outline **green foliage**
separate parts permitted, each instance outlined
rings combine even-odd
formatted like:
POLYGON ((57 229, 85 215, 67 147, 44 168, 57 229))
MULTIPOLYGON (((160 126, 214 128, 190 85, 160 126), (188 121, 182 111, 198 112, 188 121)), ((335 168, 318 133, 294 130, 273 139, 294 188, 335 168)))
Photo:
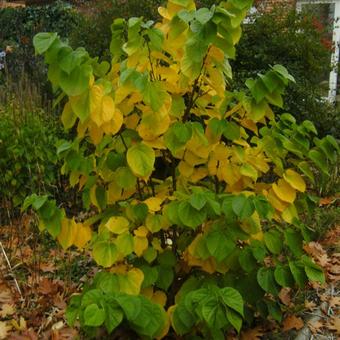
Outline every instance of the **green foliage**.
POLYGON ((44 113, 40 111, 29 113, 24 113, 17 111, 13 108, 0 108, 0 167, 2 175, 0 184, 1 207, 16 207, 23 203, 24 198, 33 192, 41 194, 48 192, 55 194, 55 187, 58 176, 58 171, 56 166, 57 160, 54 150, 56 141, 61 131, 52 116, 44 117, 44 113))
POLYGON ((74 246, 89 249, 96 263, 107 270, 97 275, 92 285, 79 296, 73 298, 67 313, 71 325, 78 319, 83 328, 93 335, 98 327, 105 327, 109 334, 126 325, 140 336, 148 338, 162 337, 168 334, 201 336, 206 339, 223 339, 227 330, 233 327, 239 333, 244 322, 252 323, 252 315, 259 313, 281 322, 283 309, 278 298, 281 287, 302 288, 308 280, 324 282, 324 272, 304 253, 303 244, 311 239, 311 232, 298 218, 308 202, 307 185, 318 185, 314 173, 325 181, 330 177, 329 169, 339 161, 339 146, 333 137, 316 138, 316 129, 309 120, 298 125, 292 115, 285 113, 276 118, 272 109, 282 107, 284 90, 294 79, 283 66, 274 65, 269 70, 246 82, 247 92, 232 91, 228 84, 231 74, 229 60, 235 56, 235 47, 241 35, 241 24, 251 4, 250 0, 230 0, 210 9, 196 9, 193 1, 170 0, 159 12, 163 19, 157 24, 137 18, 115 20, 112 26, 111 63, 101 62, 81 49, 73 50, 56 35, 43 33, 35 37, 37 52, 41 51, 49 68, 49 78, 55 90, 61 91, 67 100, 62 115, 63 127, 76 130, 78 135, 69 141, 63 140, 58 143, 57 154, 63 161, 62 172, 81 193, 85 209, 94 211, 93 217, 78 223, 62 209, 53 222, 55 203, 39 195, 26 198, 24 209, 31 205, 38 213, 45 229, 58 239, 64 249, 74 246))
POLYGON ((289 12, 285 9, 280 9, 278 5, 274 11, 255 16, 253 24, 244 25, 244 32, 237 49, 237 57, 232 63, 234 74, 234 79, 236 87, 242 87, 246 79, 254 76, 258 73, 263 73, 270 66, 278 63, 284 65, 297 81, 294 83, 290 83, 287 89, 283 110, 278 112, 291 112, 300 123, 306 119, 313 121, 321 137, 329 133, 339 138, 340 123, 338 110, 321 98, 327 95, 327 91, 323 89, 322 81, 328 81, 328 76, 330 69, 330 48, 325 43, 325 29, 319 31, 315 25, 315 18, 307 13, 298 14, 294 11, 289 12))

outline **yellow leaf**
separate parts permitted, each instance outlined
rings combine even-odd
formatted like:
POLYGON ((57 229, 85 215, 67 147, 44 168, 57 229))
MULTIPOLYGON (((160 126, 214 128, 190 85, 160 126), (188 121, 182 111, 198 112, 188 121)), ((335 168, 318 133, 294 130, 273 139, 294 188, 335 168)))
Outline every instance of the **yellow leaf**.
POLYGON ((181 175, 187 178, 188 178, 193 174, 194 168, 194 167, 189 164, 185 161, 181 160, 178 166, 178 169, 181 175))
POLYGON ((103 136, 103 130, 96 125, 95 124, 91 124, 89 127, 89 133, 92 141, 94 145, 98 145, 101 141, 103 136))
POLYGON ((152 301, 162 306, 163 307, 165 306, 167 299, 167 295, 162 291, 158 290, 154 292, 151 298, 152 301))
POLYGON ((108 122, 105 122, 102 126, 102 128, 106 134, 110 134, 114 135, 119 132, 123 124, 124 118, 120 110, 116 109, 114 112, 112 119, 108 122))
POLYGON ((62 247, 66 250, 68 248, 73 245, 77 230, 76 224, 74 220, 69 220, 71 219, 64 218, 61 223, 61 231, 57 238, 62 247))
POLYGON ((284 221, 288 223, 292 223, 295 218, 297 219, 298 218, 298 214, 296 208, 294 204, 290 204, 282 213, 281 215, 284 221))
POLYGON ((102 101, 104 94, 104 92, 102 86, 98 85, 94 85, 90 90, 90 113, 91 119, 98 125, 96 126, 101 126, 103 122, 101 113, 102 107, 102 101))
POLYGON ((160 210, 161 210, 161 205, 163 201, 163 200, 157 197, 151 197, 147 199, 142 203, 145 203, 148 207, 149 211, 156 212, 160 210))
POLYGON ((129 230, 129 222, 125 217, 119 216, 114 216, 110 218, 105 225, 105 227, 115 234, 121 234, 129 230))
POLYGON ((92 236, 92 231, 90 227, 90 226, 79 223, 77 225, 77 231, 74 240, 74 245, 81 249, 84 248, 87 243, 91 240, 92 236))
POLYGON ((107 95, 103 97, 102 102, 102 118, 104 122, 108 122, 109 121, 113 118, 115 111, 115 104, 113 100, 110 96, 107 95))
POLYGON ((8 334, 11 330, 12 328, 8 323, 4 321, 0 321, 0 339, 8 339, 9 334, 8 334))
POLYGON ((136 113, 134 113, 125 118, 125 126, 129 129, 133 129, 135 130, 139 122, 140 118, 138 114, 136 113))
POLYGON ((134 236, 134 251, 138 257, 141 257, 146 249, 148 248, 148 239, 145 237, 134 236))
POLYGON ((204 178, 208 176, 208 169, 205 167, 196 167, 198 168, 194 168, 194 170, 193 174, 190 179, 193 183, 196 183, 204 178))
POLYGON ((73 112, 70 101, 66 103, 61 116, 61 120, 66 130, 72 128, 75 123, 77 119, 77 117, 73 112))
POLYGON ((278 198, 273 190, 274 189, 270 189, 267 197, 270 204, 277 210, 281 212, 283 212, 287 207, 287 203, 286 203, 282 201, 278 198))
POLYGON ((122 190, 120 186, 114 181, 110 183, 108 187, 107 198, 108 204, 112 204, 116 202, 121 199, 122 194, 122 190))
POLYGON ((291 169, 287 169, 283 176, 283 177, 293 188, 301 192, 305 192, 306 188, 306 185, 301 175, 291 169))
POLYGON ((144 226, 140 226, 138 229, 134 230, 134 235, 140 237, 145 237, 149 234, 149 230, 144 226))
POLYGON ((153 291, 153 287, 151 286, 149 287, 144 288, 141 290, 141 294, 151 300, 154 293, 153 291))
POLYGON ((140 293, 141 285, 144 279, 144 276, 143 271, 137 268, 133 268, 126 274, 128 275, 120 275, 118 276, 118 280, 120 288, 120 292, 127 293, 125 294, 137 295, 140 293))
POLYGON ((275 182, 272 186, 273 190, 278 197, 283 201, 285 202, 292 203, 295 201, 296 196, 296 192, 295 190, 287 181, 280 179, 277 184, 275 182))

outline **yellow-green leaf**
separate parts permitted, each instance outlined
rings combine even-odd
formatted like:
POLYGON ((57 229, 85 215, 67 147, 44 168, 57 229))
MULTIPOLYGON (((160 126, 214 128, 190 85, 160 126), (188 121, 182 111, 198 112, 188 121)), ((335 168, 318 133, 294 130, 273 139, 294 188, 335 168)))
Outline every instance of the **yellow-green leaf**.
POLYGON ((284 173, 283 177, 293 188, 301 192, 305 192, 306 188, 306 185, 301 175, 294 171, 290 169, 289 169, 284 173))
POLYGON ((105 227, 115 234, 121 234, 129 230, 129 222, 125 217, 119 216, 114 216, 109 219, 105 225, 105 227))
POLYGON ((138 143, 129 148, 127 152, 127 161, 130 168, 135 175, 141 177, 149 177, 154 169, 155 155, 154 150, 150 147, 142 143, 138 143))

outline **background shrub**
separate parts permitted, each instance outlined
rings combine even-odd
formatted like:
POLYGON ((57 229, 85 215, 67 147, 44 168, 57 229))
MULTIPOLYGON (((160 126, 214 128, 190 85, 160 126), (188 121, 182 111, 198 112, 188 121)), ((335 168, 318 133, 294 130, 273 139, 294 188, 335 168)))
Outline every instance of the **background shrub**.
MULTIPOLYGON (((32 41, 33 37, 37 32, 46 31, 55 31, 65 38, 69 36, 71 31, 76 27, 79 16, 77 12, 68 4, 60 1, 54 3, 46 6, 15 8, 6 8, 0 9, 0 50, 10 45, 12 52, 7 54, 6 59, 6 65, 8 73, 15 82, 22 77, 23 73, 27 73, 31 81, 37 84, 41 84, 45 93, 50 92, 48 84, 46 81, 46 69, 41 61, 41 58, 35 57, 32 41)), ((0 74, 0 82, 2 76, 2 83, 4 83, 4 74, 0 74)))
POLYGON ((316 25, 315 17, 307 13, 299 14, 294 11, 285 12, 277 7, 273 12, 257 15, 253 24, 243 26, 244 33, 237 48, 237 57, 233 63, 235 84, 240 87, 248 77, 254 77, 259 73, 263 73, 269 66, 278 63, 285 65, 289 71, 295 78, 297 82, 289 85, 285 99, 284 112, 290 112, 300 121, 307 119, 311 120, 316 126, 321 136, 330 133, 339 137, 340 125, 339 112, 322 98, 327 95, 326 89, 322 87, 321 82, 328 78, 330 67, 330 48, 325 37, 327 30, 316 25))

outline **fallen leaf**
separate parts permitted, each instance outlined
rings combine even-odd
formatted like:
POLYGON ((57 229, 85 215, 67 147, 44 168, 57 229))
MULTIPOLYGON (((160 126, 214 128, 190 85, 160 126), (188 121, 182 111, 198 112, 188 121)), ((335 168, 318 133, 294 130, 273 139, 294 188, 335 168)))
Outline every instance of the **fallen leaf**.
POLYGON ((287 306, 289 306, 291 303, 291 288, 285 287, 283 288, 282 288, 279 294, 279 299, 280 297, 281 302, 287 306))
POLYGON ((316 303, 315 303, 312 301, 310 301, 306 300, 304 304, 306 309, 310 311, 313 311, 316 307, 316 303))
POLYGON ((336 197, 332 196, 334 197, 329 197, 321 198, 319 202, 319 206, 327 206, 333 204, 337 199, 337 197, 336 197))
POLYGON ((340 335, 340 320, 339 316, 333 316, 330 320, 327 325, 328 329, 329 329, 333 331, 338 335, 340 335))
POLYGON ((44 272, 48 272, 52 273, 56 270, 56 266, 52 263, 51 262, 47 262, 45 263, 41 263, 40 265, 40 269, 44 272))
POLYGON ((12 328, 11 327, 7 322, 1 321, 0 322, 0 339, 7 339, 8 337, 8 332, 11 331, 12 328))
POLYGON ((318 333, 320 329, 324 327, 324 323, 320 320, 317 320, 313 321, 309 321, 307 322, 308 326, 313 334, 318 333))
POLYGON ((25 320, 22 316, 20 316, 19 323, 15 320, 14 319, 12 320, 11 321, 12 326, 17 330, 18 330, 22 331, 27 329, 27 324, 25 320))
POLYGON ((1 287, 0 285, 0 303, 3 304, 13 304, 14 302, 13 296, 11 292, 11 290, 6 287, 1 287))
POLYGON ((55 307, 59 308, 61 310, 65 310, 67 306, 67 305, 62 294, 60 293, 59 293, 55 295, 53 299, 53 303, 55 307))
POLYGON ((283 331, 288 331, 292 329, 294 329, 298 330, 302 328, 303 328, 304 324, 303 320, 301 318, 294 315, 289 315, 291 316, 286 317, 284 321, 283 322, 283 331))
POLYGON ((328 302, 330 307, 332 308, 333 307, 340 307, 340 297, 338 296, 334 296, 330 298, 328 302))
POLYGON ((4 318, 4 317, 12 315, 15 313, 15 306, 12 304, 6 304, 2 305, 0 312, 0 316, 4 318))
POLYGON ((264 333, 262 328, 260 327, 255 327, 257 328, 247 330, 242 332, 241 333, 241 340, 257 340, 261 339, 261 335, 262 337, 264 333))

